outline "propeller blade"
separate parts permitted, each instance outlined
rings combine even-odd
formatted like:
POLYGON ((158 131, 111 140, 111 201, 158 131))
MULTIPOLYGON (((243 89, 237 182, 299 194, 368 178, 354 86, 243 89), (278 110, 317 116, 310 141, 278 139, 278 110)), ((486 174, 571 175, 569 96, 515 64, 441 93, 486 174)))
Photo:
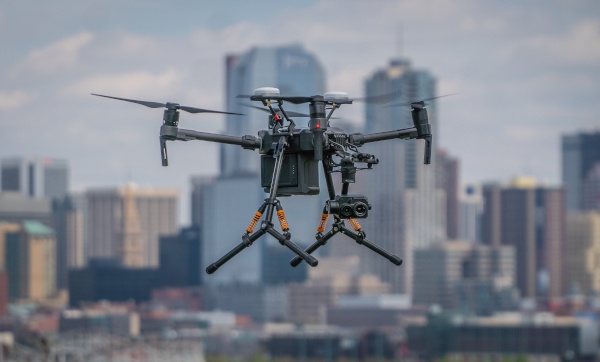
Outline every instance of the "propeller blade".
POLYGON ((135 100, 116 97, 97 94, 91 93, 91 94, 96 96, 108 98, 125 101, 139 104, 152 108, 162 108, 166 106, 166 104, 162 103, 145 101, 135 100))
POLYGON ((385 94, 375 95, 376 96, 360 97, 352 98, 353 102, 354 101, 369 103, 374 103, 378 104, 390 102, 392 100, 399 97, 401 94, 400 90, 396 92, 394 92, 385 94))
POLYGON ((428 98, 413 102, 398 104, 387 105, 386 107, 394 107, 407 106, 411 106, 418 103, 423 102, 423 106, 424 106, 424 102, 430 101, 436 99, 450 96, 458 94, 459 93, 451 93, 453 94, 449 94, 428 98))
POLYGON ((181 106, 175 103, 163 103, 144 101, 123 98, 103 95, 91 93, 93 95, 108 98, 130 102, 143 105, 152 108, 162 108, 166 107, 170 109, 179 109, 191 113, 212 113, 225 114, 242 115, 242 114, 230 112, 219 111, 204 109, 193 107, 185 106, 181 106))
POLYGON ((185 111, 189 113, 209 113, 226 114, 239 115, 243 115, 243 114, 231 112, 219 111, 204 109, 186 106, 178 106, 178 109, 185 111))

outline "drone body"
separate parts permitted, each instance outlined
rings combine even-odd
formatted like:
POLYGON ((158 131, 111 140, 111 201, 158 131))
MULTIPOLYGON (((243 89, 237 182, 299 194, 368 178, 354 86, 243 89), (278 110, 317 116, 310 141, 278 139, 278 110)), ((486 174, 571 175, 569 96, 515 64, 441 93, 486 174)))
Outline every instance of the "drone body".
MULTIPOLYGON (((358 148, 367 143, 393 139, 425 139, 425 164, 430 163, 432 136, 427 114, 423 101, 411 103, 414 127, 398 130, 369 134, 348 134, 339 128, 330 126, 330 119, 336 109, 357 99, 352 99, 344 92, 330 92, 323 95, 303 96, 281 96, 278 88, 265 87, 256 89, 252 96, 237 96, 262 103, 264 108, 255 107, 270 113, 268 129, 259 131, 258 137, 250 135, 236 136, 213 134, 179 128, 179 112, 238 114, 183 106, 176 103, 162 103, 141 101, 93 94, 99 96, 140 104, 153 108, 165 107, 163 123, 160 129, 161 162, 164 167, 168 165, 166 141, 179 141, 201 140, 236 145, 248 150, 258 150, 261 158, 261 186, 268 195, 251 220, 242 237, 242 242, 221 258, 207 267, 205 272, 212 274, 224 264, 265 234, 269 234, 296 254, 289 264, 296 266, 303 261, 314 267, 319 263, 311 254, 338 233, 342 233, 397 265, 403 263, 401 258, 386 251, 366 239, 366 235, 356 219, 366 218, 372 206, 365 195, 349 194, 349 184, 354 183, 357 170, 370 169, 380 161, 373 155, 359 152, 358 148), (319 181, 320 167, 323 172, 327 186, 328 198, 324 206, 314 243, 304 250, 291 241, 290 228, 278 197, 294 195, 316 195, 320 193, 319 181), (284 111, 285 102, 296 104, 309 103, 309 114, 284 111), (335 171, 341 173, 342 189, 340 194, 336 193, 332 175, 335 171), (298 128, 291 117, 309 117, 308 128, 298 128), (276 230, 272 221, 276 214, 282 232, 276 230), (334 219, 331 229, 326 232, 327 221, 331 215, 334 219), (346 227, 345 220, 351 225, 352 229, 346 227)), ((364 101, 382 99, 375 97, 364 101)))

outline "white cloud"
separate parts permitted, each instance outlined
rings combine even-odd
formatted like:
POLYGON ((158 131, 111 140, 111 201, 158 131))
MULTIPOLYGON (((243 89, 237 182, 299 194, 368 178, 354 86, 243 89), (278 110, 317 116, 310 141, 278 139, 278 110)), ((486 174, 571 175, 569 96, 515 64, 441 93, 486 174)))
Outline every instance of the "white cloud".
POLYGON ((587 20, 573 26, 567 34, 560 36, 541 36, 535 37, 529 40, 523 45, 534 49, 541 52, 544 56, 570 64, 579 65, 597 65, 600 61, 600 21, 596 20, 587 20))
POLYGON ((67 87, 61 92, 61 96, 69 97, 78 95, 87 97, 91 93, 97 93, 117 96, 120 97, 154 97, 158 90, 163 93, 175 90, 183 78, 182 73, 174 69, 168 69, 160 73, 153 73, 146 71, 142 71, 120 74, 100 74, 84 78, 67 87))
POLYGON ((88 44, 94 39, 94 35, 88 32, 84 32, 60 40, 45 46, 30 51, 24 60, 13 68, 9 73, 14 77, 26 76, 32 73, 46 75, 56 72, 67 70, 77 64, 81 49, 88 44))
POLYGON ((20 108, 29 102, 31 102, 36 97, 34 93, 21 90, 11 91, 0 91, 0 110, 14 110, 20 108))

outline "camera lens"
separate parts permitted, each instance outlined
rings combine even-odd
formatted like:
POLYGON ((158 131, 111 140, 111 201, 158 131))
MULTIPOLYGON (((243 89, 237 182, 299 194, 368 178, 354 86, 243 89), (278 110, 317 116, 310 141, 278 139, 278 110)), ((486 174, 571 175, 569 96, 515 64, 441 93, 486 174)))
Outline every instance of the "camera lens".
POLYGON ((366 215, 368 211, 368 207, 365 203, 361 202, 357 202, 354 206, 354 212, 357 218, 363 217, 366 216, 366 215))
POLYGON ((344 205, 344 207, 343 205, 340 212, 341 214, 342 215, 346 217, 350 217, 352 216, 353 210, 352 206, 348 205, 344 205))

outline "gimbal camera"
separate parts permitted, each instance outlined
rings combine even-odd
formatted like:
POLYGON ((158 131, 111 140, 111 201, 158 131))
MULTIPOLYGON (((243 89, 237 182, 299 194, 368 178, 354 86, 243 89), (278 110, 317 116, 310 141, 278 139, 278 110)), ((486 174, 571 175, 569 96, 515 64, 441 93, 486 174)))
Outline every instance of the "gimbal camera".
POLYGON ((339 232, 349 237, 397 265, 402 264, 402 258, 392 254, 369 241, 356 219, 367 218, 371 205, 365 195, 348 194, 350 183, 355 183, 356 170, 370 169, 380 161, 373 155, 359 152, 358 148, 368 143, 392 139, 425 139, 425 164, 430 164, 432 134, 424 101, 411 103, 414 127, 391 131, 368 134, 355 133, 348 134, 339 128, 330 126, 329 122, 334 111, 344 104, 352 104, 353 100, 345 92, 330 92, 323 95, 303 96, 281 96, 278 88, 265 87, 256 89, 253 95, 239 97, 261 102, 265 110, 270 113, 268 130, 258 131, 258 137, 250 135, 236 136, 213 134, 179 128, 179 110, 191 113, 206 113, 239 114, 184 106, 174 103, 164 103, 141 101, 95 94, 94 95, 140 104, 153 108, 165 108, 160 134, 161 161, 163 166, 168 166, 166 141, 184 141, 197 140, 236 145, 249 150, 258 150, 261 155, 261 184, 268 196, 256 212, 242 237, 242 242, 218 260, 207 267, 206 272, 211 274, 263 235, 269 234, 298 255, 289 262, 294 267, 303 261, 314 267, 319 263, 311 254, 339 232), (290 229, 281 204, 277 197, 295 195, 316 195, 320 193, 319 182, 319 162, 324 174, 329 198, 324 206, 314 243, 304 250, 291 241, 290 229), (309 114, 284 111, 284 102, 295 104, 309 103, 309 114), (342 189, 340 195, 336 194, 332 172, 341 172, 342 189), (291 117, 309 117, 308 128, 298 128, 291 117), (282 232, 275 230, 272 220, 276 213, 282 232), (330 214, 335 218, 330 230, 325 232, 330 214), (347 228, 344 220, 348 220, 354 230, 347 228))

